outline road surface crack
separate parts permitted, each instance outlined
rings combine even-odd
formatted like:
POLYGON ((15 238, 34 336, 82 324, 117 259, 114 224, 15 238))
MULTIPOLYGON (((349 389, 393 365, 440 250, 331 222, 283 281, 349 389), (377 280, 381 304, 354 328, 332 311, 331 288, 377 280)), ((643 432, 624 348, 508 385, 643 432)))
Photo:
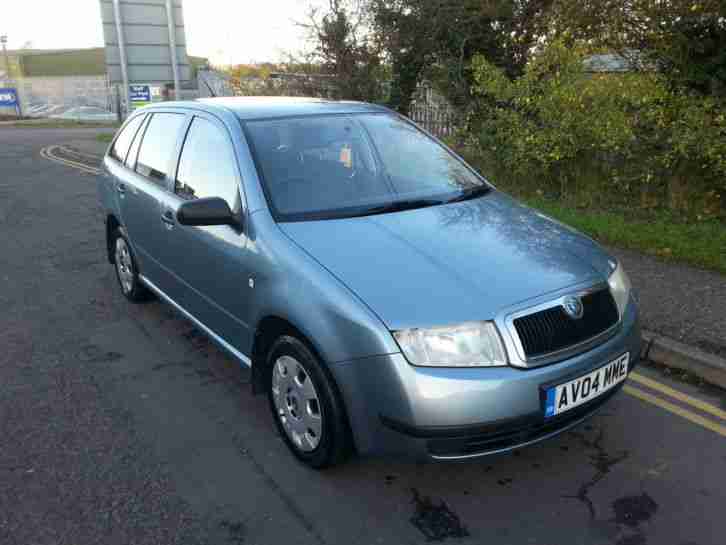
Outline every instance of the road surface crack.
POLYGON ((589 457, 592 464, 596 470, 595 475, 589 480, 582 484, 575 495, 566 495, 562 497, 576 499, 586 505, 590 514, 590 518, 594 520, 596 516, 594 504, 589 495, 593 487, 599 483, 610 471, 613 467, 624 460, 628 457, 628 452, 624 451, 615 456, 608 454, 602 445, 602 441, 604 437, 604 430, 601 428, 597 436, 594 440, 589 440, 583 433, 573 432, 570 434, 579 439, 585 447, 594 451, 589 457))

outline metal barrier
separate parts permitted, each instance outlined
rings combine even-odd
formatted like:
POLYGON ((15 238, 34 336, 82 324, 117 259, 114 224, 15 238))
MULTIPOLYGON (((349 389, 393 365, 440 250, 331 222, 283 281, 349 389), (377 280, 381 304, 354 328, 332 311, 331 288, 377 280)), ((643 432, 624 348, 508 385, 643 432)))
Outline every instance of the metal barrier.
POLYGON ((412 120, 423 127, 428 131, 438 137, 443 138, 453 136, 460 125, 460 117, 456 111, 451 107, 443 105, 420 103, 415 103, 410 106, 409 116, 412 120))
POLYGON ((94 122, 113 122, 117 120, 118 92, 114 87, 109 86, 105 76, 51 76, 24 78, 1 84, 16 89, 21 111, 23 117, 38 118, 52 118, 94 122))

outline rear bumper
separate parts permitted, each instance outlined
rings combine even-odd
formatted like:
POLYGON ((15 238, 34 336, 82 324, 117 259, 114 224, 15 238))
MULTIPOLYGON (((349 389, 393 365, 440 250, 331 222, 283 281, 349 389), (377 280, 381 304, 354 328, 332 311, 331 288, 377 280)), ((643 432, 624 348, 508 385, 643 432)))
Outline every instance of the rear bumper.
POLYGON ((604 343, 588 351, 558 363, 532 369, 505 368, 443 369, 415 367, 410 365, 401 354, 385 355, 332 365, 331 368, 345 400, 357 448, 361 455, 405 455, 436 460, 455 460, 506 452, 549 438, 578 424, 593 414, 619 391, 620 386, 577 408, 550 419, 544 420, 543 387, 567 381, 603 365, 626 352, 630 352, 629 373, 637 363, 640 354, 641 338, 635 305, 631 303, 617 333, 604 343))

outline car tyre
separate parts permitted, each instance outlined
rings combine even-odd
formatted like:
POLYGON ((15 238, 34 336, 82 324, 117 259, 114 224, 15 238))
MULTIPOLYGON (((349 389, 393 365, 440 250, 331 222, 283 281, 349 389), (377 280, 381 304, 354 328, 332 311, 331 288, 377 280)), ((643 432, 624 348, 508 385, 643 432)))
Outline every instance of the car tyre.
POLYGON ((275 341, 268 352, 266 360, 268 398, 273 418, 281 436, 296 458, 315 469, 321 469, 342 463, 350 454, 352 441, 345 410, 336 386, 329 372, 306 343, 291 335, 283 335, 275 341))
POLYGON ((114 264, 117 279, 123 295, 130 301, 134 303, 138 303, 148 301, 153 297, 150 291, 144 286, 139 277, 139 271, 136 260, 127 237, 121 229, 116 229, 112 237, 114 264))

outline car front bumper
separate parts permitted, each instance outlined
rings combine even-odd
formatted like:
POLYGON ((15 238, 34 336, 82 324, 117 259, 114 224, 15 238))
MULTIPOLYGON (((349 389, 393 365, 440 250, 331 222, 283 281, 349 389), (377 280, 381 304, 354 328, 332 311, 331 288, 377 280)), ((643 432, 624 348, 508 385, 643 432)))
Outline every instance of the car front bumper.
POLYGON ((332 365, 331 369, 344 397, 357 449, 361 455, 411 455, 418 458, 441 460, 465 459, 513 450, 552 437, 589 417, 619 390, 622 384, 584 404, 559 416, 544 420, 544 387, 568 381, 606 364, 626 352, 630 352, 629 373, 640 357, 641 338, 636 306, 631 300, 616 334, 597 347, 563 361, 538 368, 526 369, 509 367, 487 368, 436 368, 411 366, 401 353, 373 357, 332 365))

